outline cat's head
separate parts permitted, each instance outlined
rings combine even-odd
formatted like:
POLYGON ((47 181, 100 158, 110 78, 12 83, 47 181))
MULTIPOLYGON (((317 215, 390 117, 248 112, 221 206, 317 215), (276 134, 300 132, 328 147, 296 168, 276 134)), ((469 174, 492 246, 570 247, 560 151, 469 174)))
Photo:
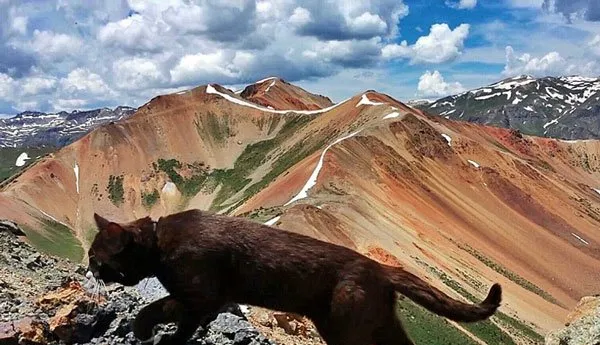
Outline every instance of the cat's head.
POLYGON ((94 218, 99 231, 95 237, 88 252, 89 262, 89 269, 96 279, 100 279, 106 283, 117 283, 128 286, 132 286, 138 283, 142 279, 153 275, 153 266, 156 261, 155 244, 155 223, 148 217, 139 219, 130 223, 122 224, 110 221, 94 213, 94 218))

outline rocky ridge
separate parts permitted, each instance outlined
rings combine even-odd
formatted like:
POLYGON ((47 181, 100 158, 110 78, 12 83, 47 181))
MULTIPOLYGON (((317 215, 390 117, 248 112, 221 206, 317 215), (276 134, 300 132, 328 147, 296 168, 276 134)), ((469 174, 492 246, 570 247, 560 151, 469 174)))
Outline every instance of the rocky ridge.
POLYGON ((120 106, 113 109, 105 108, 83 111, 47 113, 32 111, 23 112, 13 117, 5 119, 0 119, 0 147, 38 147, 42 146, 61 147, 70 143, 80 138, 91 130, 102 124, 123 119, 134 113, 135 108, 120 106))
POLYGON ((562 329, 549 332, 545 339, 545 345, 596 345, 600 344, 600 295, 588 296, 582 298, 576 307, 567 317, 566 327, 562 329))
POLYGON ((575 76, 535 78, 526 74, 500 81, 490 85, 443 98, 431 103, 415 104, 422 110, 451 119, 516 129, 526 134, 565 139, 581 139, 600 138, 600 78, 586 78, 575 76))
MULTIPOLYGON (((86 280, 84 267, 65 260, 40 254, 28 244, 19 238, 23 233, 13 222, 1 221, 0 229, 0 344, 139 344, 132 333, 130 324, 140 309, 149 302, 148 298, 153 294, 140 294, 138 289, 125 287, 115 284, 108 287, 103 291, 90 292, 90 281, 86 280)), ((219 344, 233 345, 238 344, 268 345, 274 343, 263 336, 249 321, 236 304, 224 309, 205 331, 200 329, 188 344, 204 345, 219 344)), ((159 327, 157 337, 174 330, 173 324, 159 327)))

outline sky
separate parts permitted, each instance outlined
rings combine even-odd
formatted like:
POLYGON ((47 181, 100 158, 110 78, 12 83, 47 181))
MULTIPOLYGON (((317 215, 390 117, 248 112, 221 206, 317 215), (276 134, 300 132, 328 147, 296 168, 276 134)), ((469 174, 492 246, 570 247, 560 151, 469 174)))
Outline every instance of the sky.
POLYGON ((525 73, 536 77, 568 75, 600 76, 600 1, 596 0, 192 0, 0 0, 0 114, 9 115, 28 110, 51 112, 78 110, 125 105, 138 107, 159 94, 175 92, 209 83, 216 83, 235 89, 270 76, 277 76, 313 92, 326 95, 337 102, 372 88, 403 101, 422 98, 435 99, 525 73))

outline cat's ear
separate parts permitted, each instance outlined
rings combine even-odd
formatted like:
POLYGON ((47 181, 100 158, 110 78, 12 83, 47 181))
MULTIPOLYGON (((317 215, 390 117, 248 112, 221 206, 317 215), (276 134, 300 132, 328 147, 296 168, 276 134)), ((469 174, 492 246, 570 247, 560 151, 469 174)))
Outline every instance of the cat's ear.
POLYGON ((106 248, 110 253, 114 254, 118 253, 123 250, 128 243, 130 239, 130 234, 120 225, 118 223, 112 222, 100 216, 95 213, 94 216, 97 225, 99 229, 99 232, 104 240, 104 244, 106 248))

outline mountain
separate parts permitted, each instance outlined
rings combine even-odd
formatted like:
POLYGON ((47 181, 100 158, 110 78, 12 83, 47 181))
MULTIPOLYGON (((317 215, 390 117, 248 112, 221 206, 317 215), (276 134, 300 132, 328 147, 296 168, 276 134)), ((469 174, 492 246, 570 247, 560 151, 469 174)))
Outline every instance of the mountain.
POLYGON ((256 104, 272 109, 284 109, 307 110, 313 110, 325 108, 333 105, 332 101, 327 97, 310 93, 277 77, 271 77, 259 81, 246 87, 240 92, 240 96, 245 99, 256 104))
POLYGON ((430 104, 418 105, 420 109, 446 118, 502 127, 516 129, 525 134, 566 139, 581 139, 600 138, 600 78, 585 78, 576 76, 535 78, 525 75, 503 80, 487 86, 440 99, 430 104))
POLYGON ((38 159, 78 139, 101 124, 122 119, 132 114, 136 109, 124 106, 120 106, 113 109, 105 108, 86 111, 79 111, 52 113, 46 113, 30 111, 20 113, 13 117, 5 119, 0 119, 0 185, 8 178, 17 174, 38 159))
POLYGON ((0 148, 11 147, 61 147, 78 139, 91 130, 104 123, 119 120, 132 114, 135 109, 130 107, 120 106, 114 109, 104 108, 85 111, 79 111, 52 113, 46 113, 30 111, 20 113, 13 117, 5 119, 0 119, 0 148))
MULTIPOLYGON (((475 344, 473 338, 487 344, 542 343, 545 332, 562 327, 564 318, 582 296, 597 294, 600 248, 600 141, 590 140, 569 141, 523 135, 520 131, 448 119, 409 107, 387 95, 369 89, 333 106, 324 103, 314 110, 285 108, 290 104, 313 104, 317 96, 298 93, 294 85, 274 83, 283 89, 277 94, 264 90, 271 105, 264 106, 216 84, 203 85, 187 91, 154 97, 127 118, 101 125, 74 142, 36 161, 0 189, 0 219, 11 219, 21 226, 29 241, 42 251, 80 262, 96 231, 93 221, 94 211, 121 222, 149 215, 154 218, 193 207, 247 218, 349 247, 380 261, 403 266, 451 295, 469 301, 480 300, 494 281, 502 283, 505 299, 498 315, 482 324, 450 324, 404 300, 399 307, 415 343, 448 343, 475 344), (284 99, 284 95, 294 95, 299 99, 284 99)), ((259 83, 250 88, 265 88, 259 83)))

